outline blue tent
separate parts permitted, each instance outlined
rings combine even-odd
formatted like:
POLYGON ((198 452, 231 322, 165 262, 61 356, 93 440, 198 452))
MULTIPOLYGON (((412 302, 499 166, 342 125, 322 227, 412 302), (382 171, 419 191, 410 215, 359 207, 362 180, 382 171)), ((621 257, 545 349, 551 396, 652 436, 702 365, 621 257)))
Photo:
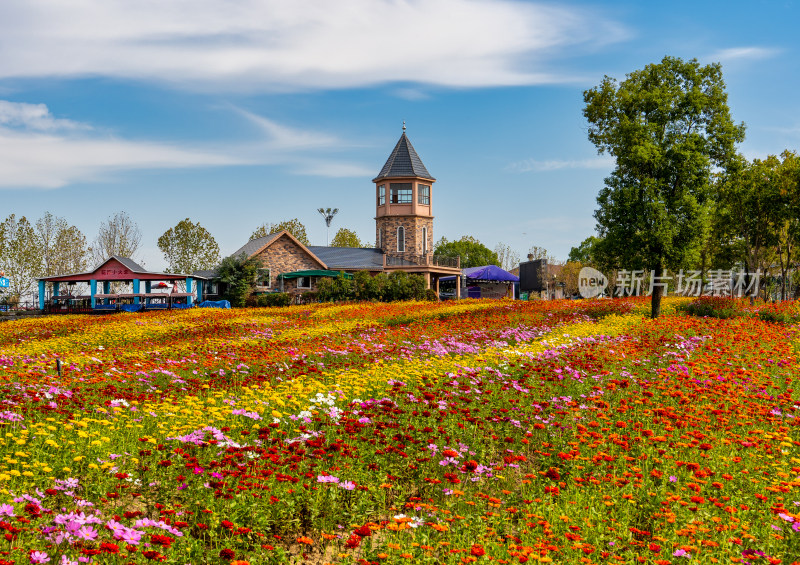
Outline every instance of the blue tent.
MULTIPOLYGON (((487 282, 520 282, 518 277, 494 265, 487 265, 485 266, 467 268, 462 270, 462 274, 466 276, 468 284, 472 283, 487 282)), ((439 281, 453 281, 457 278, 454 275, 447 277, 442 277, 439 281)))

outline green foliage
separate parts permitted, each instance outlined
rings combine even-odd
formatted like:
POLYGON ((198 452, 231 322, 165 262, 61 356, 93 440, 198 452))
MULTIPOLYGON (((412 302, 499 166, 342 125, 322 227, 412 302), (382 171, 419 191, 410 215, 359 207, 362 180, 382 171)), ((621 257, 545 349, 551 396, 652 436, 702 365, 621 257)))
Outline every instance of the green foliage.
POLYGON ((5 271, 5 276, 10 280, 10 287, 5 291, 6 295, 18 300, 24 296, 32 293, 35 286, 34 278, 41 275, 43 267, 42 251, 38 244, 35 232, 27 218, 23 215, 18 221, 15 215, 11 214, 0 225, 0 270, 5 271))
POLYGON ((284 230, 290 233, 304 245, 309 245, 309 240, 307 235, 305 226, 296 218, 292 219, 286 220, 276 224, 269 224, 265 223, 259 226, 251 235, 249 239, 253 240, 284 230))
POLYGON ((227 286, 222 298, 229 301, 232 307, 244 307, 248 299, 253 293, 258 270, 262 266, 260 262, 253 258, 248 259, 244 253, 238 257, 229 256, 222 260, 217 270, 217 275, 221 283, 227 286))
POLYGON ((423 300, 425 294, 425 281, 423 275, 414 274, 410 275, 402 271, 396 271, 389 274, 388 280, 388 284, 384 291, 383 301, 423 300))
POLYGON ((585 239, 576 247, 572 247, 568 256, 568 262, 578 262, 584 265, 592 265, 596 264, 595 257, 595 246, 599 243, 600 239, 594 236, 590 236, 585 239))
MULTIPOLYGON (((597 199, 599 208, 595 213, 599 235, 603 239, 596 247, 600 254, 623 268, 653 270, 658 277, 667 269, 674 271, 687 267, 697 260, 708 230, 708 208, 711 204, 710 174, 714 167, 724 167, 735 159, 735 144, 744 139, 744 125, 734 124, 730 116, 720 64, 702 66, 695 60, 685 62, 678 58, 666 57, 658 64, 652 64, 630 74, 620 83, 607 76, 598 87, 584 92, 584 115, 589 123, 588 137, 601 153, 608 153, 616 159, 616 166, 597 199)), ((660 313, 661 289, 656 287, 652 301, 652 317, 660 313)))
POLYGON ((355 248, 368 247, 363 243, 362 243, 355 232, 346 228, 340 228, 336 233, 330 244, 331 247, 340 247, 355 248))
POLYGON ((262 294, 257 296, 257 305, 260 307, 286 307, 292 304, 292 296, 288 293, 270 293, 268 294, 262 294))
POLYGON ((472 236, 462 236, 462 238, 452 242, 443 237, 437 242, 434 251, 434 255, 455 258, 461 256, 460 264, 461 268, 467 268, 488 265, 494 265, 499 266, 500 261, 496 252, 492 251, 472 236))
POLYGON ((355 273, 353 281, 354 285, 354 299, 361 301, 376 301, 381 299, 388 281, 387 275, 383 273, 373 276, 367 271, 363 270, 355 273))
POLYGON ((168 272, 179 273, 191 273, 198 270, 211 269, 216 266, 219 261, 219 247, 212 235, 198 222, 193 224, 190 219, 186 218, 160 236, 157 243, 169 265, 168 272))
POLYGON ((368 271, 358 271, 352 279, 348 279, 342 274, 335 278, 324 277, 317 282, 317 296, 320 301, 346 301, 350 300, 367 301, 381 301, 419 300, 427 298, 424 276, 415 274, 411 275, 404 272, 394 272, 387 276, 385 273, 380 273, 373 277, 368 271))
POLYGON ((41 276, 51 276, 86 271, 89 266, 89 251, 84 234, 75 226, 70 226, 66 219, 52 215, 50 212, 45 212, 44 216, 36 221, 35 233, 42 256, 42 267, 41 276))
POLYGON ((429 289, 425 289, 424 294, 425 294, 424 299, 427 301, 435 302, 439 300, 439 296, 438 295, 434 289, 428 288, 429 289))

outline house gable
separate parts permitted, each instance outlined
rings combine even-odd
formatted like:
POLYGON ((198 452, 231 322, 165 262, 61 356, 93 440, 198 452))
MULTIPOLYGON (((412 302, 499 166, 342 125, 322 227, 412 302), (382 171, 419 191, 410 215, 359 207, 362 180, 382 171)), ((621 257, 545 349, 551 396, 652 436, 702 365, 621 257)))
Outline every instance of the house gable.
POLYGON ((270 241, 266 246, 252 256, 261 261, 264 267, 270 269, 270 291, 279 288, 279 282, 277 278, 279 274, 290 272, 308 270, 327 269, 327 265, 288 232, 284 232, 270 241))

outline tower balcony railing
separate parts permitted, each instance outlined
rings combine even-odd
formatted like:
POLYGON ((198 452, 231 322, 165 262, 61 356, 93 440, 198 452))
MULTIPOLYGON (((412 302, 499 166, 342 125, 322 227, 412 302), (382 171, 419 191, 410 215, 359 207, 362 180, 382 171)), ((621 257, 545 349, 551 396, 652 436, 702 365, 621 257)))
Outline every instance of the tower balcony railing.
POLYGON ((395 254, 384 254, 384 266, 394 267, 411 266, 432 266, 441 267, 460 268, 460 257, 452 257, 429 254, 419 255, 420 254, 399 253, 395 254))

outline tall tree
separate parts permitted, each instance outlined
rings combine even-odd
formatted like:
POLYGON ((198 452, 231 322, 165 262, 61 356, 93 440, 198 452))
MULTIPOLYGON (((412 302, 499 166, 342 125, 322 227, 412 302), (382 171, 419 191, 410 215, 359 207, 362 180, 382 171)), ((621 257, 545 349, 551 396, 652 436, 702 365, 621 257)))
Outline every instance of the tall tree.
POLYGON ((193 224, 190 219, 186 218, 160 236, 157 242, 158 246, 168 263, 170 272, 181 273, 191 273, 198 270, 211 269, 217 265, 220 259, 219 247, 214 237, 198 222, 193 224))
POLYGON ((35 231, 42 255, 42 276, 50 276, 86 271, 89 261, 89 251, 84 234, 75 226, 71 226, 64 218, 55 216, 48 211, 36 223, 35 231))
POLYGON ((498 266, 507 271, 511 271, 513 269, 518 267, 520 262, 520 255, 508 245, 501 242, 495 246, 494 251, 498 259, 498 266))
POLYGON ((92 248, 93 259, 96 265, 113 255, 134 259, 141 245, 142 233, 139 227, 126 212, 120 211, 101 224, 98 233, 93 243, 92 248))
POLYGON ((499 265, 499 260, 496 253, 488 248, 472 236, 465 236, 455 241, 449 241, 443 237, 438 241, 434 249, 434 255, 456 258, 460 256, 460 265, 462 269, 467 268, 488 265, 499 265))
POLYGON ((309 242, 305 226, 296 218, 274 224, 269 224, 265 223, 259 226, 250 236, 250 240, 257 239, 283 230, 287 231, 305 245, 309 245, 309 242))
POLYGON ((595 247, 599 240, 596 236, 590 236, 585 239, 577 246, 571 248, 568 257, 568 262, 578 262, 584 265, 592 265, 596 263, 594 255, 595 251, 595 247))
MULTIPOLYGON (((600 85, 584 92, 584 114, 589 124, 588 137, 601 154, 607 152, 615 158, 617 165, 597 198, 599 207, 595 214, 604 252, 617 259, 624 268, 651 270, 659 283, 666 270, 678 270, 696 261, 705 229, 703 207, 711 195, 710 180, 713 167, 723 167, 735 157, 735 144, 744 139, 744 125, 734 123, 730 115, 720 64, 701 65, 695 60, 686 61, 666 56, 661 62, 630 73, 622 83, 606 76, 600 85)), ((664 288, 655 285, 652 296, 651 317, 658 317, 664 288)))
POLYGON ((346 247, 355 248, 366 247, 366 245, 360 240, 355 232, 346 228, 340 228, 336 233, 333 239, 330 243, 330 247, 346 247))
POLYGON ((5 275, 9 280, 8 295, 16 299, 20 299, 33 293, 35 286, 34 279, 42 275, 42 254, 34 229, 24 215, 18 221, 15 215, 11 214, 0 225, 0 270, 5 271, 5 275))
POLYGON ((338 212, 338 208, 318 208, 318 213, 324 218, 326 225, 326 245, 328 245, 329 237, 329 229, 332 221, 338 212))

